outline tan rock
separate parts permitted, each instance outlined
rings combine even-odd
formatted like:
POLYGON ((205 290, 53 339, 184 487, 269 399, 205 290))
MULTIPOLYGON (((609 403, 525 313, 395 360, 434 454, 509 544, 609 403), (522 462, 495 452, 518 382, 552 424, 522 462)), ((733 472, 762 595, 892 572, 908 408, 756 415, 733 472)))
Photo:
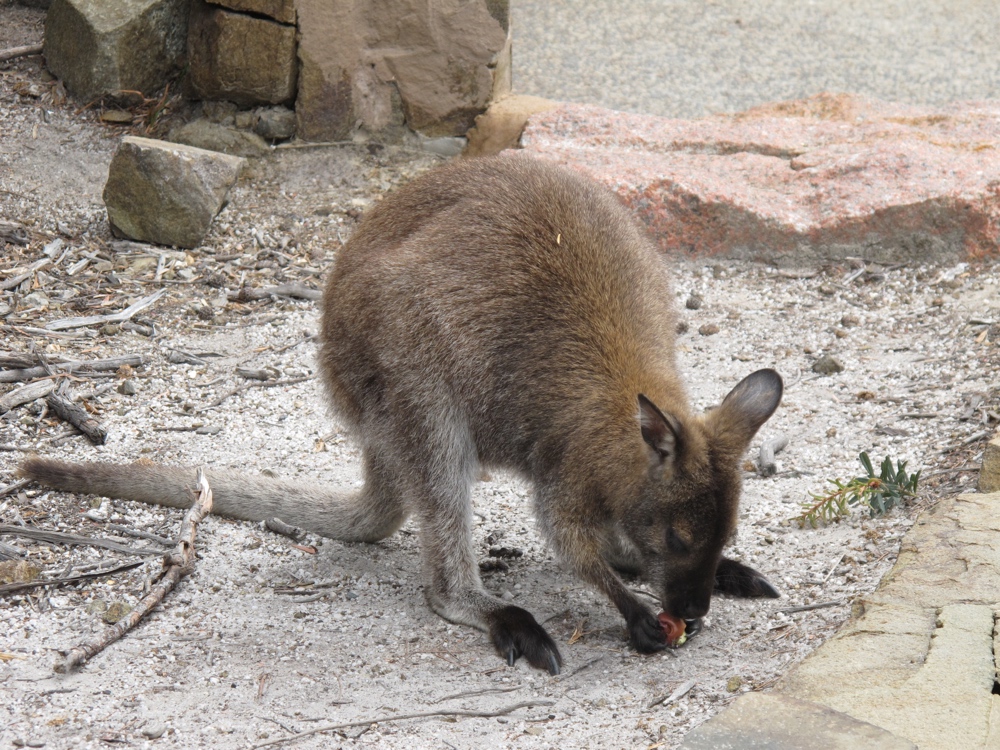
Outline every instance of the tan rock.
POLYGON ((509 6, 504 0, 445 0, 432 4, 416 0, 397 0, 391 3, 369 0, 347 3, 331 3, 326 0, 298 0, 300 74, 296 106, 299 138, 312 141, 337 140, 348 137, 359 127, 375 133, 405 124, 427 136, 463 135, 495 94, 509 90, 509 6), (330 44, 330 29, 337 29, 337 44, 330 44))
POLYGON ((225 10, 198 0, 192 4, 188 38, 189 73, 187 83, 194 98, 227 100, 242 105, 277 104, 291 101, 295 95, 297 75, 295 27, 252 16, 225 10))
POLYGON ((137 137, 125 137, 113 157, 103 195, 112 229, 117 235, 141 241, 181 247, 195 247, 207 231, 212 220, 224 205, 230 188, 235 182, 245 163, 244 159, 194 147, 137 137))
POLYGON ((923 513, 904 539, 897 562, 872 595, 856 606, 855 618, 781 680, 780 693, 819 703, 907 738, 924 750, 951 750, 955 748, 997 747, 997 728, 993 718, 1000 705, 992 691, 996 678, 993 637, 999 573, 1000 494, 967 495, 946 499, 923 513))
POLYGON ((468 145, 462 155, 470 157, 493 155, 503 150, 517 147, 522 133, 530 116, 557 107, 559 103, 539 97, 522 95, 511 95, 494 101, 485 112, 476 118, 474 127, 467 133, 468 145))
POLYGON ((984 451, 983 459, 978 482, 978 491, 985 493, 991 493, 1000 492, 1000 436, 993 438, 987 445, 984 451))
POLYGON ((212 4, 221 6, 239 12, 249 12, 267 16, 283 24, 294 24, 296 18, 293 0, 209 0, 212 4))

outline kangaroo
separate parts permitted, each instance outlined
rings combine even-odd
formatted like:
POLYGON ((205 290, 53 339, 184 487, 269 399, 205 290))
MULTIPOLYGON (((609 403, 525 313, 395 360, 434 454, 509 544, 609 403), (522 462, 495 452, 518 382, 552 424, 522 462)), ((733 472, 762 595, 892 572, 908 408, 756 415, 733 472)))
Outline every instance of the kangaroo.
MULTIPOLYGON (((511 665, 522 655, 534 667, 558 674, 562 661, 556 643, 529 612, 489 594, 481 583, 472 538, 471 486, 481 468, 510 469, 533 482, 535 514, 545 538, 577 575, 607 595, 625 619, 630 645, 644 654, 665 648, 665 634, 654 613, 631 592, 616 571, 640 573, 652 582, 668 615, 691 621, 706 615, 713 590, 748 597, 779 595, 760 573, 721 554, 736 525, 741 483, 741 455, 780 402, 783 380, 771 369, 751 373, 706 415, 693 413, 675 365, 676 316, 666 263, 612 192, 585 178, 525 156, 508 155, 450 163, 391 193, 369 211, 335 261, 323 298, 319 364, 333 407, 359 442, 363 456, 364 487, 355 491, 328 490, 311 483, 247 477, 241 472, 208 470, 217 514, 255 521, 275 516, 322 535, 350 542, 376 542, 396 532, 411 514, 418 519, 424 589, 430 607, 446 620, 487 631, 498 653, 511 665)), ((191 504, 195 471, 151 465, 71 464, 35 457, 24 462, 22 474, 54 488, 184 508, 191 504)))

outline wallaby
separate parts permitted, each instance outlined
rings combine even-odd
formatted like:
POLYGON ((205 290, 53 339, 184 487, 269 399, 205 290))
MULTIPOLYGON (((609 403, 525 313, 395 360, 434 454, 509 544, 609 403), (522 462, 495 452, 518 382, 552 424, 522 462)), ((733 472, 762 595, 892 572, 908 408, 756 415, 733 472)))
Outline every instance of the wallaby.
MULTIPOLYGON (((425 595, 434 611, 447 620, 483 629, 509 665, 522 655, 535 667, 558 673, 562 659, 553 640, 529 612, 487 593, 481 582, 472 537, 471 485, 483 466, 513 470, 534 485, 534 510, 544 536, 579 576, 605 593, 624 616, 631 645, 644 654, 666 647, 659 620, 625 585, 615 569, 642 573, 654 584, 666 614, 690 620, 706 615, 713 590, 744 596, 778 596, 759 572, 721 555, 734 530, 741 487, 741 454, 781 400, 782 380, 774 370, 759 370, 741 381, 717 407, 703 415, 693 413, 675 365, 676 317, 667 267, 657 250, 611 192, 586 178, 522 155, 461 160, 430 172, 390 194, 369 211, 335 261, 324 297, 319 363, 333 406, 362 447, 364 483, 359 491, 326 490, 313 483, 247 477, 241 472, 208 470, 218 515, 257 520, 275 517, 340 541, 375 542, 397 531, 411 513, 418 519, 425 595)), ((151 465, 72 464, 32 457, 22 467, 24 475, 52 487, 178 507, 191 505, 195 471, 151 465)))

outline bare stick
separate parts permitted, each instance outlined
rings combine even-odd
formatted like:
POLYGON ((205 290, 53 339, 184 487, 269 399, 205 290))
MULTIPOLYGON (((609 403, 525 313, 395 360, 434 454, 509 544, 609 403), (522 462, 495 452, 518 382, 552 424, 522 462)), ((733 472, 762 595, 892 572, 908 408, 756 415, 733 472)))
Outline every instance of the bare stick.
POLYGON ((55 393, 50 393, 46 398, 46 402, 60 418, 76 427, 81 432, 95 445, 103 445, 107 437, 107 428, 80 406, 65 398, 55 393))
POLYGON ((381 724, 419 718, 444 717, 462 717, 491 718, 507 715, 519 709, 535 706, 545 706, 554 705, 554 701, 544 700, 536 700, 518 703, 496 711, 484 712, 456 710, 452 711, 440 711, 387 716, 373 719, 321 726, 286 738, 282 738, 254 745, 254 749, 292 742, 318 733, 371 725, 376 723, 381 724))
POLYGON ((254 301, 264 299, 272 296, 289 297, 311 300, 318 300, 322 298, 322 291, 309 288, 299 284, 291 283, 272 287, 260 288, 243 287, 236 291, 227 293, 227 299, 240 302, 254 301))
POLYGON ((829 601, 806 605, 788 607, 776 610, 776 611, 787 614, 807 611, 843 605, 843 601, 838 600, 834 601, 829 601))
POLYGON ((0 414, 24 404, 46 396, 50 393, 55 390, 55 383, 50 379, 46 380, 39 380, 28 384, 6 394, 0 400, 0 414))
POLYGON ((155 302, 166 293, 166 289, 162 288, 152 294, 137 301, 120 312, 111 314, 81 317, 61 319, 49 322, 45 326, 45 330, 56 331, 104 323, 120 323, 128 320, 137 313, 155 302))
POLYGON ((107 549, 125 554, 159 556, 163 554, 161 550, 149 548, 136 548, 127 546, 111 540, 29 527, 25 526, 0 525, 0 536, 5 535, 17 536, 55 544, 93 546, 107 549))
POLYGON ((33 45, 28 45, 10 48, 0 51, 0 62, 6 61, 20 57, 41 54, 43 50, 42 44, 37 44, 33 45))
POLYGON ((758 461, 758 470, 761 476, 767 477, 772 476, 777 472, 777 465, 775 459, 775 455, 785 448, 788 443, 788 437, 784 434, 780 434, 766 441, 761 446, 758 461))
POLYGON ((252 387, 271 387, 287 385, 291 385, 311 380, 312 376, 300 377, 276 380, 260 381, 249 381, 240 385, 219 397, 212 402, 195 410, 200 413, 220 406, 226 399, 252 387))
MULTIPOLYGON (((48 371, 45 366, 25 366, 15 369, 7 369, 0 372, 0 382, 19 382, 32 380, 50 374, 81 372, 102 372, 115 371, 125 365, 136 367, 143 365, 145 361, 142 355, 127 355, 118 357, 88 361, 53 362, 48 365, 52 372, 48 371)), ((0 367, 5 366, 0 359, 0 367)))
POLYGON ((197 472, 198 497, 185 515, 180 528, 178 545, 163 559, 163 568, 148 593, 129 614, 115 625, 105 630, 100 637, 81 646, 74 647, 63 660, 53 665, 56 672, 65 673, 81 665, 135 627, 139 621, 161 603, 167 593, 173 589, 181 578, 193 571, 195 559, 194 540, 198 524, 212 511, 212 491, 201 467, 197 472))
POLYGON ((22 582, 0 585, 0 596, 47 586, 61 586, 111 575, 133 569, 145 563, 142 562, 134 562, 91 573, 85 573, 67 577, 47 580, 39 580, 28 582, 22 582))
POLYGON ((690 691, 695 685, 696 681, 692 679, 682 684, 669 694, 665 694, 653 700, 647 706, 648 710, 660 704, 669 705, 682 697, 690 691))

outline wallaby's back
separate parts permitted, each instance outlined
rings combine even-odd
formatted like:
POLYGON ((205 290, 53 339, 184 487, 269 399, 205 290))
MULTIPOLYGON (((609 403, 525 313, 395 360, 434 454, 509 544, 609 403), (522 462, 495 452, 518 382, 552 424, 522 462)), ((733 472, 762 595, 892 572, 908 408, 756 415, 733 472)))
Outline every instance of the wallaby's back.
MULTIPOLYGON (((444 403, 469 420, 481 461, 514 466, 532 475, 558 446, 548 445, 571 434, 612 444, 617 433, 634 433, 637 393, 686 412, 686 399, 674 372, 674 315, 666 270, 656 250, 609 191, 584 178, 526 157, 507 155, 493 158, 461 161, 420 178, 388 196, 370 212, 338 258, 326 292, 320 361, 336 408, 363 433, 380 432, 379 424, 392 423, 398 431, 400 416, 415 415, 427 404, 444 403)), ((377 440, 391 441, 399 435, 378 434, 377 440)))

